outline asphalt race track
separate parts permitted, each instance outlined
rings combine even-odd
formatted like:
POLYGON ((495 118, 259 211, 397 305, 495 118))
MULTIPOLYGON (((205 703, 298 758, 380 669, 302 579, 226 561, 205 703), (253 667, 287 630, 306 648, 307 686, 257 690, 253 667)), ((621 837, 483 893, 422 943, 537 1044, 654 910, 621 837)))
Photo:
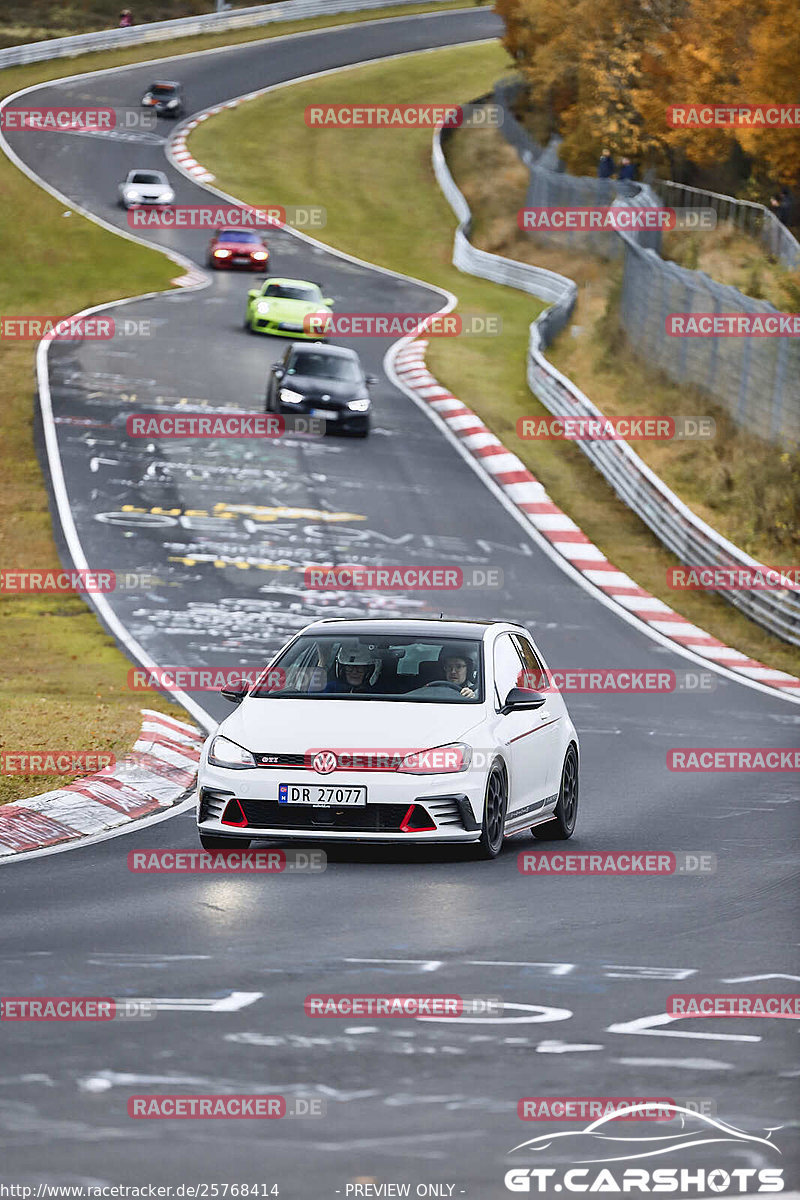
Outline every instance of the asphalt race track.
MULTIPOLYGON (((670 747, 788 747, 796 742, 800 708, 714 674, 712 690, 649 696, 579 695, 567 700, 582 740, 582 796, 574 850, 681 850, 716 854, 715 874, 641 878, 523 876, 516 855, 536 843, 513 837, 496 863, 477 862, 464 853, 331 846, 324 874, 245 878, 131 874, 125 858, 130 849, 197 846, 190 813, 100 844, 17 864, 0 871, 3 994, 158 998, 164 1002, 150 1021, 3 1024, 0 1069, 0 1177, 5 1183, 275 1183, 289 1200, 342 1196, 351 1180, 446 1184, 474 1200, 505 1196, 504 1171, 530 1161, 512 1146, 556 1127, 519 1121, 516 1101, 523 1096, 647 1096, 713 1102, 718 1118, 759 1137, 769 1128, 782 1156, 751 1144, 695 1149, 685 1166, 784 1167, 787 1190, 798 1187, 796 1027, 790 1019, 713 1019, 649 1025, 672 993, 791 992, 798 984, 793 842, 798 796, 789 774, 673 774, 665 764, 670 747), (487 995, 521 1007, 494 1021, 311 1020, 302 999, 314 991, 487 995), (325 1116, 278 1121, 135 1121, 126 1114, 128 1097, 149 1092, 281 1094, 325 1099, 325 1116)), ((257 666, 292 632, 317 616, 373 612, 512 618, 530 626, 552 666, 701 669, 640 633, 563 574, 423 414, 381 371, 388 341, 354 339, 368 370, 380 375, 370 439, 298 438, 261 442, 128 441, 124 420, 130 412, 262 410, 267 369, 284 347, 241 328, 249 276, 217 274, 209 287, 132 303, 117 315, 151 322, 152 336, 56 345, 50 355, 53 404, 70 505, 88 562, 118 571, 153 572, 161 584, 111 596, 115 614, 157 663, 167 666, 257 666), (469 564, 503 570, 502 589, 402 597, 307 593, 301 569, 306 563, 469 564)), ((152 75, 183 80, 190 112, 297 76, 410 50, 490 37, 500 28, 491 11, 471 10, 347 27, 44 86, 15 104, 135 106, 152 75)), ((115 189, 133 165, 166 170, 183 205, 208 196, 165 163, 162 144, 104 137, 9 132, 11 147, 49 184, 109 222, 127 228, 115 189)), ((359 266, 283 233, 271 234, 272 273, 320 280, 341 311, 432 311, 442 306, 439 292, 359 266)), ((169 231, 147 235, 203 265, 208 233, 169 231)), ((230 711, 213 693, 193 694, 214 718, 230 711)))

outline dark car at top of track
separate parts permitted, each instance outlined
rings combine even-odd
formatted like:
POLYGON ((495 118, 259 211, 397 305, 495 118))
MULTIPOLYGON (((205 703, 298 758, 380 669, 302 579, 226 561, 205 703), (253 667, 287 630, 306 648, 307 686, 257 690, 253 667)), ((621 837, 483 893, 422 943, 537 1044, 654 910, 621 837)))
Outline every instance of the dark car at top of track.
POLYGON ((184 102, 180 82, 159 80, 152 83, 142 98, 141 106, 154 110, 159 116, 177 117, 183 114, 184 108, 184 102))

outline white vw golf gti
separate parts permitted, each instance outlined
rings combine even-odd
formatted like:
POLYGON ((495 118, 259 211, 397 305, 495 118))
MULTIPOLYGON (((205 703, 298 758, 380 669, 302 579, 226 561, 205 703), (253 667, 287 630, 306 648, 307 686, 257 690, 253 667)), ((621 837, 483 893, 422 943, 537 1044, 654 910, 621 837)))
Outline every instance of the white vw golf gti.
POLYGON ((578 802, 579 745, 562 696, 550 686, 547 668, 526 629, 513 623, 421 619, 371 620, 322 620, 305 628, 275 657, 251 689, 223 689, 223 695, 237 706, 204 745, 198 777, 198 823, 201 843, 207 850, 248 846, 252 839, 310 838, 378 842, 475 842, 485 858, 498 855, 505 835, 531 829, 536 837, 566 839, 574 831, 578 802))

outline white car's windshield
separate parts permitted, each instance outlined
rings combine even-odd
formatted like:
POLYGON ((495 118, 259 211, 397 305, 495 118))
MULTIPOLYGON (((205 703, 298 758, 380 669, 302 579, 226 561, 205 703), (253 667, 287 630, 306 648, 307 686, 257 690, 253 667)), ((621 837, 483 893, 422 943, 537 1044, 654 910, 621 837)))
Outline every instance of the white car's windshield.
POLYGON ((268 676, 249 694, 259 698, 348 699, 465 704, 482 702, 484 691, 481 642, 473 639, 366 634, 356 636, 333 634, 302 635, 273 664, 268 676))
POLYGON ((167 181, 165 176, 157 172, 150 172, 139 171, 131 173, 129 178, 129 182, 134 184, 153 185, 166 185, 167 181))

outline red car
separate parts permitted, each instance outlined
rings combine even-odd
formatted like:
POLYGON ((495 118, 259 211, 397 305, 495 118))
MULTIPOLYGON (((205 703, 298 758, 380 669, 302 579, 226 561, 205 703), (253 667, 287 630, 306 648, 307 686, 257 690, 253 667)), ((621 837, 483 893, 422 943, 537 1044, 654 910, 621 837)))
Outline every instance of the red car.
POLYGON ((220 229, 211 240, 208 252, 208 265, 215 268, 246 268, 267 273, 269 264, 269 251, 263 239, 256 232, 240 229, 220 229))

